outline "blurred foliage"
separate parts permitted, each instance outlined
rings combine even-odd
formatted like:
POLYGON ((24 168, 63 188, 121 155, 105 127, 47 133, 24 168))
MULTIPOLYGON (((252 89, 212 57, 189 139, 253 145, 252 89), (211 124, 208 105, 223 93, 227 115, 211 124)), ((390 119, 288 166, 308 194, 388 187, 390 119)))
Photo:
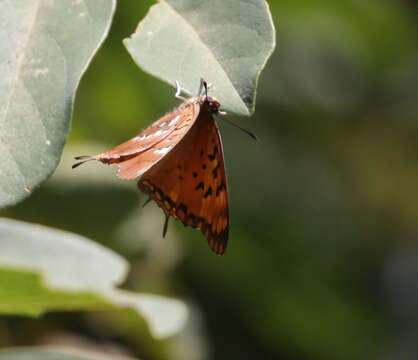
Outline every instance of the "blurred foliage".
POLYGON ((200 233, 171 224, 168 239, 161 239, 163 215, 152 205, 139 209, 144 197, 136 193, 135 182, 122 183, 114 178, 114 171, 99 164, 69 172, 70 159, 84 149, 110 147, 130 137, 177 103, 173 96, 173 89, 139 70, 123 47, 122 40, 133 32, 139 19, 143 18, 152 1, 133 2, 120 0, 109 37, 82 81, 77 97, 70 141, 58 173, 28 200, 4 213, 8 216, 67 229, 105 243, 130 258, 133 270, 125 287, 180 296, 188 300, 196 311, 185 332, 169 341, 157 342, 130 323, 129 316, 115 314, 51 315, 42 320, 4 319, 0 322, 0 345, 55 343, 51 334, 74 334, 95 347, 112 343, 123 348, 125 354, 145 359, 370 359, 414 359, 418 357, 416 320, 418 296, 417 278, 418 219, 418 107, 418 27, 416 2, 404 0, 343 1, 269 0, 278 34, 278 47, 260 80, 256 113, 251 119, 235 118, 235 122, 256 132, 260 139, 256 144, 235 129, 221 123, 230 187, 232 225, 229 250, 223 259, 212 255, 200 233), (405 296, 411 296, 411 303, 404 303, 405 296))

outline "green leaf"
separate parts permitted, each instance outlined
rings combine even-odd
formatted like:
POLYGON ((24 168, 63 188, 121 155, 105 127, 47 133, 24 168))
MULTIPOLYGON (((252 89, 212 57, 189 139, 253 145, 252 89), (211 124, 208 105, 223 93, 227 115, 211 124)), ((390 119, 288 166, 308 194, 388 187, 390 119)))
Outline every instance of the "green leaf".
POLYGON ((196 95, 201 77, 213 84, 210 94, 217 97, 225 109, 238 114, 249 115, 254 111, 256 88, 259 76, 275 46, 275 30, 267 3, 263 0, 211 0, 164 0, 153 6, 143 21, 140 22, 136 31, 130 38, 124 40, 126 47, 138 65, 148 72, 171 84, 178 80, 186 92, 196 95))
POLYGON ((112 355, 111 357, 101 353, 82 351, 74 349, 54 347, 44 347, 40 348, 32 347, 25 347, 21 348, 16 348, 1 350, 0 353, 0 360, 112 360, 133 360, 132 358, 128 358, 124 356, 118 356, 112 355))
POLYGON ((58 164, 68 131, 75 92, 81 77, 95 53, 107 34, 115 8, 115 0, 104 1, 94 0, 68 0, 52 1, 40 0, 26 1, 4 0, 0 2, 0 71, 2 77, 0 83, 0 152, 2 156, 2 164, 0 172, 0 207, 14 204, 30 194, 33 188, 48 177, 54 170, 58 164))
POLYGON ((8 219, 0 219, 0 314, 20 314, 34 316, 53 310, 80 310, 84 309, 97 310, 132 308, 149 323, 151 334, 159 338, 169 336, 180 330, 186 321, 187 311, 185 306, 181 301, 148 294, 136 294, 116 288, 125 280, 129 266, 123 258, 98 244, 75 234, 8 219))

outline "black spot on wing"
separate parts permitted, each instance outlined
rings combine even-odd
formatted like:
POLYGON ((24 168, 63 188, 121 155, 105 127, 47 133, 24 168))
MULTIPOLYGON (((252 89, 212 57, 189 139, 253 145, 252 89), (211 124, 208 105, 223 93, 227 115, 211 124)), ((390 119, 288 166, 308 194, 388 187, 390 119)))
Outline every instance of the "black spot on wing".
POLYGON ((208 198, 207 197, 212 195, 212 189, 210 185, 209 187, 204 194, 204 198, 208 198))
POLYGON ((215 180, 218 176, 218 172, 220 167, 220 164, 222 163, 218 162, 214 169, 212 171, 212 175, 215 180))
POLYGON ((226 190, 226 187, 224 181, 221 181, 221 182, 218 186, 216 190, 216 196, 219 196, 222 191, 226 190))
POLYGON ((213 150, 213 153, 208 155, 208 159, 211 161, 214 161, 216 159, 216 155, 217 155, 219 151, 217 146, 215 146, 213 150))
POLYGON ((181 203, 178 207, 178 209, 177 207, 179 213, 182 212, 185 214, 183 215, 187 215, 188 210, 187 206, 183 203, 181 203))
POLYGON ((195 190, 197 190, 202 189, 203 191, 204 187, 204 183, 202 181, 200 182, 199 182, 195 188, 195 190))

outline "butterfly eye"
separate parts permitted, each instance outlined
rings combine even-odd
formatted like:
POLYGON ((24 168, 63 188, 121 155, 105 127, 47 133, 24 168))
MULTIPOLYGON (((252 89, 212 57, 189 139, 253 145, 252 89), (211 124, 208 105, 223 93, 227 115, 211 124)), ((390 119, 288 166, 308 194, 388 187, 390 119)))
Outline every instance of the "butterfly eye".
POLYGON ((216 114, 217 113, 220 111, 220 106, 221 106, 219 102, 216 100, 212 100, 210 101, 209 102, 209 107, 211 112, 216 114))

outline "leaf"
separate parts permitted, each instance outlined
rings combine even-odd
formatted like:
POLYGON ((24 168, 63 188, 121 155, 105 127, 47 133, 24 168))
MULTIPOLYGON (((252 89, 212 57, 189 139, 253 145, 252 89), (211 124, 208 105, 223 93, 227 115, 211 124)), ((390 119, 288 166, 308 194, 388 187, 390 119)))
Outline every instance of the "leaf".
POLYGON ((0 81, 0 152, 2 156, 2 164, 0 170, 0 208, 16 203, 29 195, 33 188, 48 177, 54 170, 58 164, 68 131, 75 92, 81 77, 99 46, 107 35, 115 7, 115 0, 106 1, 92 0, 40 0, 26 1, 4 0, 0 2, 0 72, 2 77, 0 81))
POLYGON ((156 76, 171 84, 178 80, 186 92, 196 95, 201 77, 213 85, 210 94, 217 97, 225 109, 238 114, 249 115, 254 112, 256 88, 259 76, 275 46, 275 30, 267 3, 263 0, 214 0, 210 1, 198 0, 164 0, 151 7, 149 13, 139 24, 134 34, 123 42, 138 65, 151 74, 156 76))
POLYGON ((102 353, 83 351, 74 349, 55 347, 21 347, 19 348, 14 348, 2 350, 0 352, 0 360, 135 360, 124 356, 118 356, 112 355, 111 357, 102 353))
POLYGON ((20 314, 36 316, 46 311, 56 310, 105 309, 132 308, 148 322, 152 334, 159 338, 172 335, 184 325, 187 315, 186 306, 180 301, 150 294, 136 294, 116 288, 125 280, 128 270, 128 264, 123 258, 98 244, 75 234, 8 219, 0 219, 0 314, 20 314))

